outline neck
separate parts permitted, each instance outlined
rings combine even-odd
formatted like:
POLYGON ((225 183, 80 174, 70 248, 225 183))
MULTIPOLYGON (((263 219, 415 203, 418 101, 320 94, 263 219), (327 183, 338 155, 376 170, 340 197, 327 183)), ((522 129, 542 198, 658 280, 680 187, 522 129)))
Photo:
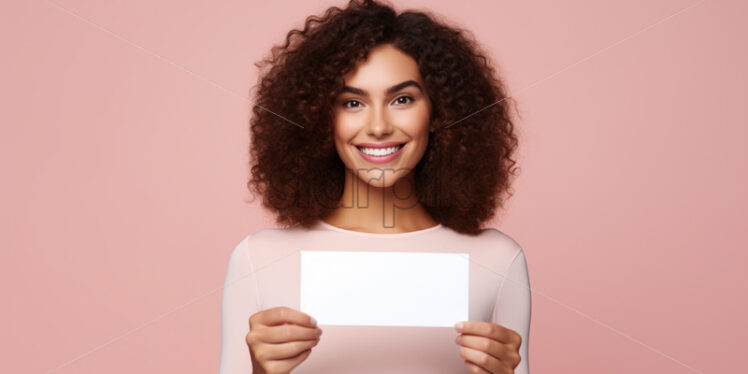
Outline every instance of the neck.
POLYGON ((349 230, 376 233, 400 233, 414 231, 433 227, 438 223, 430 216, 418 201, 415 189, 415 179, 412 172, 396 181, 394 185, 386 187, 373 186, 360 179, 346 168, 345 187, 338 206, 324 221, 332 225, 349 230))

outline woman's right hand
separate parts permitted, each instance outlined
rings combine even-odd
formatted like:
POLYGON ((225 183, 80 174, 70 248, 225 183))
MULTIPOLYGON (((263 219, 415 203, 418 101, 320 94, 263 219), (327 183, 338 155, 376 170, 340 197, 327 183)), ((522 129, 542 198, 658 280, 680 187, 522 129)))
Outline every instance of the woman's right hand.
POLYGON ((297 310, 286 307, 277 307, 258 312, 250 316, 249 320, 250 330, 245 339, 249 348, 254 374, 287 374, 309 356, 312 348, 318 343, 322 330, 316 326, 316 321, 309 315, 297 310))

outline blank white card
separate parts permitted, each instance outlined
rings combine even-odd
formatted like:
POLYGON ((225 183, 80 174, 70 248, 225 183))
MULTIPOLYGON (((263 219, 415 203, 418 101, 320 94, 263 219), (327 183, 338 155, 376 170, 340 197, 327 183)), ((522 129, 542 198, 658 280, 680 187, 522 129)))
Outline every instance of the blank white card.
POLYGON ((452 327, 456 322, 468 320, 469 253, 377 252, 325 251, 301 251, 300 310, 317 319, 319 325, 417 326, 452 327))

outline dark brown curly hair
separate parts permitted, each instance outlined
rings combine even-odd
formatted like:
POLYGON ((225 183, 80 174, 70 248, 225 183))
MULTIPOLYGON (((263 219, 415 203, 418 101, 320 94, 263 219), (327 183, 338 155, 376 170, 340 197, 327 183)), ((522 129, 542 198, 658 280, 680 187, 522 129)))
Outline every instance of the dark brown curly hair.
POLYGON ((345 168, 336 151, 333 138, 333 104, 345 84, 343 76, 367 57, 371 48, 389 42, 416 61, 432 104, 430 130, 427 151, 414 169, 416 197, 433 219, 458 232, 475 235, 481 232, 483 223, 493 217, 497 207, 503 207, 505 200, 512 196, 511 180, 518 168, 512 157, 519 143, 509 113, 510 98, 505 96, 504 86, 491 63, 470 32, 451 25, 430 12, 410 10, 397 14, 391 6, 368 0, 351 0, 346 8, 331 7, 321 16, 308 16, 302 30, 294 29, 287 34, 285 44, 273 46, 269 56, 254 64, 260 71, 250 127, 251 137, 249 190, 263 197, 263 206, 275 212, 278 225, 289 227, 299 224, 308 228, 338 207, 344 188, 345 168))

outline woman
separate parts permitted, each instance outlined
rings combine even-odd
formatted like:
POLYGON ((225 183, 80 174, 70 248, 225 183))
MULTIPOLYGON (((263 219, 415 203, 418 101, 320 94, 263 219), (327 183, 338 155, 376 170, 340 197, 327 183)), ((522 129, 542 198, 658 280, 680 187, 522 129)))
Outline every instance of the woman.
POLYGON ((221 374, 250 373, 380 373, 415 372, 528 373, 528 346, 531 300, 525 255, 518 243, 497 229, 480 227, 509 196, 517 142, 501 82, 475 42, 459 29, 445 25, 427 13, 410 11, 398 15, 392 8, 370 1, 353 1, 344 9, 332 7, 321 17, 308 17, 304 29, 289 31, 285 45, 272 48, 272 56, 257 67, 270 69, 261 73, 251 126, 252 144, 251 190, 263 198, 263 206, 274 212, 281 229, 263 229, 244 238, 235 248, 229 261, 222 301, 222 331, 221 374), (469 320, 456 324, 455 329, 379 326, 373 327, 324 325, 324 336, 311 315, 299 311, 299 250, 469 252, 469 320))

